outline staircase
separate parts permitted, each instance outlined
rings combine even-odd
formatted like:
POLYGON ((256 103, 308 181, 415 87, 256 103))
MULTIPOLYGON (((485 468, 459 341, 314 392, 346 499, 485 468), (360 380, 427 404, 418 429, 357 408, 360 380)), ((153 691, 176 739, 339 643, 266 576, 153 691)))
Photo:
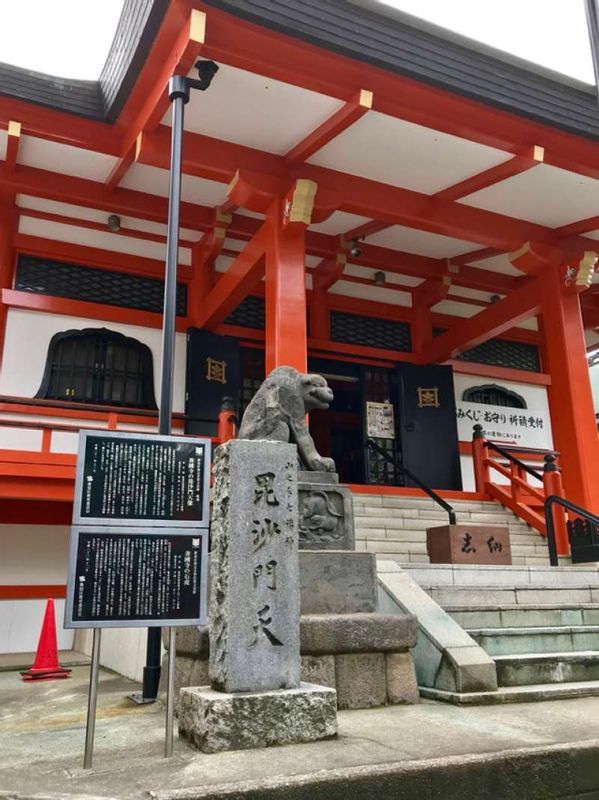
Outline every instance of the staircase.
POLYGON ((597 563, 571 567, 482 567, 439 565, 403 565, 404 570, 495 660, 499 687, 497 692, 452 693, 433 689, 420 689, 424 696, 464 704, 513 702, 595 695, 599 695, 599 573, 597 563))
MULTIPOLYGON (((400 563, 425 564, 429 563, 426 547, 426 528, 447 525, 448 515, 430 499, 392 495, 359 494, 353 493, 356 549, 374 552, 377 556, 394 560, 400 563)), ((509 527, 513 565, 547 566, 549 562, 546 540, 536 531, 496 501, 450 501, 456 512, 458 523, 472 525, 506 525, 509 527)))

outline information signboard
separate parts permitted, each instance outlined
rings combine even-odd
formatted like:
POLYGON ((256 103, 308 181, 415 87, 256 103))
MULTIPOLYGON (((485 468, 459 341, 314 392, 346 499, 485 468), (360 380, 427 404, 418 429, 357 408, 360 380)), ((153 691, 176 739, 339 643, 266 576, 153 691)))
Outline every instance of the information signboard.
POLYGON ((151 529, 150 533, 128 528, 84 525, 72 527, 65 618, 65 628, 177 626, 207 624, 207 555, 208 533, 206 529, 191 532, 170 528, 151 529))
POLYGON ((209 523, 208 497, 209 493, 210 440, 180 437, 106 431, 80 431, 73 515, 73 524, 114 524, 138 526, 142 523, 158 526, 207 527, 209 523))

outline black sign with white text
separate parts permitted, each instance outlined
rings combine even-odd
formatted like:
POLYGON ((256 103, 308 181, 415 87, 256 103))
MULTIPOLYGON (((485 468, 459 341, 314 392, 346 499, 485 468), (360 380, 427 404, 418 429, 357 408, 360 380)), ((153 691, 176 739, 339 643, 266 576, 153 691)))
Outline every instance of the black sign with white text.
POLYGON ((206 615, 206 578, 207 532, 185 533, 170 529, 156 529, 156 533, 143 533, 125 530, 107 532, 105 528, 87 527, 75 527, 72 532, 71 553, 65 627, 126 627, 158 625, 202 624, 206 615))
POLYGON ((180 437, 148 436, 124 433, 82 432, 78 466, 74 522, 95 522, 102 521, 129 524, 146 521, 168 525, 206 526, 208 522, 207 503, 207 471, 209 467, 209 442, 205 440, 191 440, 180 437))

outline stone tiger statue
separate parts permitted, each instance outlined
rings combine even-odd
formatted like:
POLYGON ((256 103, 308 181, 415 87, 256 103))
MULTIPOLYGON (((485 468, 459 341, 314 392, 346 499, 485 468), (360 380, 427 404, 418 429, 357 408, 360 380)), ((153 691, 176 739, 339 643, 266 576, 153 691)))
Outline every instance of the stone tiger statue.
POLYGON ((282 366, 273 370, 263 383, 249 404, 243 416, 238 435, 240 439, 259 440, 272 440, 297 444, 300 469, 312 471, 335 472, 335 464, 333 459, 321 456, 316 449, 305 420, 306 414, 315 409, 328 409, 334 394, 324 378, 318 375, 301 373, 294 368, 282 366))

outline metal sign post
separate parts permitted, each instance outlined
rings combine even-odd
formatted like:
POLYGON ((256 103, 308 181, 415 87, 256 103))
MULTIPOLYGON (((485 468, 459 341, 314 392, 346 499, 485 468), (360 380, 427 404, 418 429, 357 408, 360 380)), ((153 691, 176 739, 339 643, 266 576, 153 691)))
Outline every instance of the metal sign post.
MULTIPOLYGON (((183 76, 172 76, 168 85, 168 96, 172 106, 172 129, 167 236, 163 322, 161 388, 159 414, 159 434, 170 434, 171 430, 175 337, 176 295, 176 278, 178 258, 182 149, 184 126, 184 105, 189 102, 191 87, 205 92, 219 68, 213 61, 201 61, 196 64, 200 78, 196 80, 183 76)), ((148 629, 147 662, 144 671, 143 697, 156 698, 160 674, 161 630, 148 629)), ((165 757, 172 755, 173 741, 174 678, 175 670, 175 640, 173 628, 168 631, 170 644, 168 664, 165 757)))
POLYGON ((89 689, 87 714, 85 747, 84 762, 84 769, 88 769, 92 767, 94 743, 98 685, 99 668, 101 637, 101 628, 94 628, 89 689))

